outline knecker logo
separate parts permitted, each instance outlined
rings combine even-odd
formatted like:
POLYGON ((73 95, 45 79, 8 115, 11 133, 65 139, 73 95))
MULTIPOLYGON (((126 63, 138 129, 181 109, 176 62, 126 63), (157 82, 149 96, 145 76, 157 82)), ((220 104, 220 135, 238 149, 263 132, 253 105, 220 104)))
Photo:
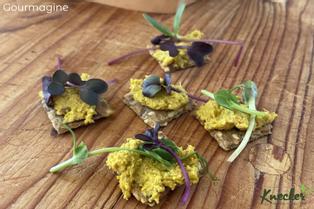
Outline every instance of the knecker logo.
POLYGON ((311 189, 303 184, 301 184, 300 188, 300 192, 298 193, 295 192, 295 188, 291 188, 289 192, 287 193, 283 193, 273 194, 271 190, 272 189, 264 189, 262 195, 260 196, 261 198, 261 203, 264 203, 265 201, 271 203, 273 203, 273 201, 283 200, 286 201, 294 201, 298 200, 300 201, 304 201, 306 196, 314 192, 314 190, 312 189, 311 189))

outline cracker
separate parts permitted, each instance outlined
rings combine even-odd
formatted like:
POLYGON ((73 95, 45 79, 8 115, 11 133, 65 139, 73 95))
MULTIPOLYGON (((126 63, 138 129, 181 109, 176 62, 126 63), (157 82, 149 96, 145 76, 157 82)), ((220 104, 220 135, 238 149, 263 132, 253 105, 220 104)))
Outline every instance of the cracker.
MULTIPOLYGON (((63 125, 63 116, 59 115, 56 114, 56 112, 53 107, 49 107, 44 100, 43 98, 41 101, 42 105, 48 116, 51 122, 53 127, 57 133, 57 134, 61 134, 66 132, 68 131, 63 125)), ((97 114, 93 117, 93 120, 97 120, 106 117, 110 116, 113 112, 113 111, 108 103, 105 99, 102 99, 97 106, 96 109, 97 114)), ((72 129, 78 128, 78 127, 87 125, 88 124, 84 124, 84 120, 79 120, 81 121, 76 121, 66 124, 72 129)))
POLYGON ((125 95, 123 99, 124 103, 130 107, 139 117, 143 119, 143 121, 151 127, 154 128, 156 124, 157 123, 158 123, 162 126, 166 126, 169 122, 176 118, 180 116, 184 113, 192 110, 194 106, 193 102, 190 99, 189 101, 186 105, 182 107, 177 110, 154 110, 146 106, 144 106, 135 100, 134 99, 131 93, 130 92, 125 95))
MULTIPOLYGON (((241 131, 235 128, 234 129, 221 131, 222 130, 218 130, 210 131, 210 135, 216 140, 221 148, 227 151, 237 148, 241 142, 245 134, 245 131, 241 131)), ((270 135, 272 132, 272 124, 268 124, 258 129, 254 130, 250 138, 250 141, 253 141, 265 136, 270 135)))

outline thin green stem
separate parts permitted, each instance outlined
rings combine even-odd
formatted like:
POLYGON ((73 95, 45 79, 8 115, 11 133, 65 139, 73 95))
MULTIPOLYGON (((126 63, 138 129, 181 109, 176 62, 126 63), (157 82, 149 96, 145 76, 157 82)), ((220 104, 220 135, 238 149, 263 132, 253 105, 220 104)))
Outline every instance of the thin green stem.
POLYGON ((206 90, 201 90, 201 93, 206 96, 210 97, 211 99, 215 100, 214 94, 206 90))
POLYGON ((67 160, 63 162, 62 162, 55 166, 50 169, 49 172, 54 173, 60 172, 61 171, 69 167, 76 165, 76 164, 73 159, 74 158, 71 158, 67 160))
POLYGON ((254 110, 246 107, 244 106, 238 105, 240 104, 233 103, 231 107, 232 108, 241 112, 248 113, 246 114, 254 115, 262 117, 266 115, 267 113, 259 111, 254 110))
MULTIPOLYGON (((229 162, 233 162, 240 154, 244 149, 248 143, 250 138, 252 134, 256 123, 255 118, 256 120, 256 116, 257 115, 254 114, 250 115, 250 119, 248 128, 240 144, 237 148, 228 159, 227 161, 229 162)), ((255 98, 253 97, 251 97, 248 104, 249 104, 249 109, 253 111, 257 110, 256 109, 255 104, 255 98)))

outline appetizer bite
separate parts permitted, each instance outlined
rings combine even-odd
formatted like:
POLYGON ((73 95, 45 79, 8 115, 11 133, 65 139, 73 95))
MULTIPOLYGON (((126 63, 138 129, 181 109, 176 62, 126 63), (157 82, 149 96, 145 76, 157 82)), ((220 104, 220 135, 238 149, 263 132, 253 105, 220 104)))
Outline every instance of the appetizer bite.
POLYGON ((211 98, 212 99, 199 107, 198 108, 195 113, 196 117, 201 123, 207 131, 209 131, 211 136, 216 139, 220 147, 227 151, 238 147, 238 149, 232 154, 228 160, 232 162, 241 152, 249 141, 250 140, 254 140, 267 135, 271 134, 272 125, 271 124, 277 116, 277 114, 266 110, 262 111, 257 111, 255 105, 257 94, 257 88, 254 82, 250 81, 247 81, 242 84, 237 86, 229 90, 221 89, 215 93, 211 93, 203 89, 201 93, 211 98))
POLYGON ((200 30, 191 30, 188 34, 184 35, 179 34, 181 19, 186 6, 184 1, 180 1, 173 23, 173 28, 172 32, 167 26, 163 25, 147 14, 144 14, 144 18, 148 21, 148 23, 162 33, 151 39, 151 43, 148 47, 136 50, 108 62, 109 65, 118 63, 130 57, 149 52, 152 57, 157 60, 161 67, 166 72, 171 72, 196 66, 199 67, 203 65, 209 59, 208 56, 213 50, 213 44, 223 44, 236 45, 241 46, 234 62, 235 67, 237 65, 240 58, 243 46, 242 42, 236 41, 219 40, 209 39, 203 39, 204 35, 200 30))
POLYGON ((144 79, 130 79, 130 92, 124 96, 124 103, 128 105, 143 121, 151 127, 154 127, 157 123, 162 126, 166 126, 170 121, 178 117, 184 113, 189 111, 193 109, 193 103, 184 88, 180 85, 171 85, 171 76, 167 72, 162 80, 160 77, 154 75, 150 75, 144 79))
POLYGON ((113 112, 113 111, 108 103, 101 95, 102 93, 106 92, 108 88, 108 84, 104 81, 100 79, 90 78, 89 74, 83 73, 80 75, 76 73, 66 73, 61 67, 61 60, 58 59, 57 69, 52 76, 44 76, 42 79, 42 90, 40 93, 41 102, 44 109, 47 113, 48 117, 51 121, 53 127, 57 134, 61 134, 67 131, 62 124, 67 124, 70 128, 75 128, 93 123, 97 120, 101 118, 110 116, 113 112))
POLYGON ((178 146, 171 140, 159 132, 160 125, 158 123, 155 128, 149 129, 143 134, 138 134, 133 138, 127 138, 125 143, 118 147, 108 147, 102 148, 92 151, 88 151, 87 146, 82 142, 77 146, 75 135, 69 127, 65 126, 72 133, 73 143, 73 157, 57 165, 50 169, 51 173, 59 172, 69 167, 79 164, 88 157, 100 155, 106 153, 110 153, 107 158, 106 164, 117 176, 121 190, 125 199, 129 199, 133 195, 138 201, 151 206, 158 204, 160 200, 168 191, 173 190, 178 186, 185 185, 185 189, 181 202, 186 203, 189 197, 191 184, 195 184, 199 182, 200 177, 208 172, 207 161, 195 151, 193 146, 189 145, 184 149, 178 146))

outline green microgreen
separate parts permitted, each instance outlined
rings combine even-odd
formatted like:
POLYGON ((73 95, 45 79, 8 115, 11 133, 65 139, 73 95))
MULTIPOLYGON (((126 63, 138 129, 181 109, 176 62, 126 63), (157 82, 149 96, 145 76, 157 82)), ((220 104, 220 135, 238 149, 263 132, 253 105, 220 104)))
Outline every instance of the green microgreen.
POLYGON ((169 29, 165 26, 159 23, 152 17, 147 14, 143 14, 143 16, 147 22, 148 22, 160 32, 165 35, 169 36, 173 36, 173 32, 169 31, 171 30, 169 29))
POLYGON ((229 109, 233 111, 239 111, 250 115, 248 128, 241 142, 241 143, 231 156, 228 158, 228 162, 233 162, 237 157, 243 150, 249 141, 250 138, 255 127, 256 121, 255 122, 256 116, 264 117, 267 113, 256 110, 256 99, 258 94, 257 92, 257 88, 256 84, 252 81, 247 81, 242 84, 236 86, 229 90, 227 89, 222 89, 214 93, 209 92, 206 90, 201 90, 202 94, 209 97, 217 102, 221 106, 225 108, 229 109), (245 104, 240 104, 240 100, 238 95, 234 93, 234 91, 242 90, 242 100, 245 104))
POLYGON ((64 94, 65 88, 78 88, 81 100, 90 105, 97 105, 101 94, 106 92, 108 88, 108 84, 104 81, 100 79, 90 79, 86 81, 82 80, 79 74, 73 73, 68 74, 61 68, 60 59, 58 59, 58 68, 51 77, 45 75, 42 80, 42 88, 45 101, 48 105, 50 100, 51 96, 56 96, 64 94))
POLYGON ((206 160, 201 155, 196 152, 193 152, 188 155, 181 157, 180 158, 178 154, 180 150, 178 146, 171 140, 163 136, 159 136, 160 125, 156 124, 155 128, 150 129, 146 130, 144 134, 138 134, 134 137, 144 142, 139 147, 135 149, 123 147, 106 147, 98 149, 91 151, 88 150, 87 146, 83 141, 77 146, 77 140, 75 135, 71 128, 65 124, 63 126, 71 133, 73 146, 72 149, 72 156, 71 158, 52 167, 50 170, 51 173, 55 173, 60 172, 65 169, 79 164, 81 163, 89 157, 101 155, 105 153, 108 153, 124 151, 133 152, 143 156, 148 157, 160 163, 167 168, 171 167, 177 163, 181 170, 185 180, 185 191, 182 198, 182 202, 185 203, 189 197, 190 191, 190 182, 188 173, 185 168, 183 162, 191 157, 195 156, 199 160, 200 164, 205 172, 208 172, 208 164, 206 160))
MULTIPOLYGON (((256 84, 252 81, 247 81, 244 83, 243 90, 243 99, 245 103, 252 112, 256 111, 256 104, 257 92, 257 88, 256 84)), ((244 149, 248 143, 251 136, 255 127, 256 121, 256 114, 252 113, 254 114, 250 114, 249 124, 245 134, 240 144, 237 148, 228 159, 227 161, 229 162, 233 162, 240 154, 244 149)))
POLYGON ((173 26, 174 34, 178 35, 179 33, 181 21, 186 5, 183 0, 181 0, 179 3, 174 19, 173 26))
POLYGON ((152 17, 147 14, 144 14, 144 17, 150 25, 157 29, 161 34, 154 37, 151 40, 153 47, 141 49, 136 50, 127 54, 114 59, 108 62, 109 65, 115 64, 120 62, 130 57, 145 53, 149 51, 156 50, 168 51, 170 57, 177 57, 179 53, 179 49, 186 49, 189 59, 194 62, 197 67, 204 65, 204 58, 213 51, 213 44, 222 44, 237 45, 241 47, 234 61, 234 65, 237 66, 243 49, 243 43, 238 41, 219 40, 211 39, 189 39, 184 37, 179 34, 181 23, 182 17, 185 10, 186 5, 184 1, 180 0, 177 9, 176 13, 173 20, 173 32, 166 26, 160 23, 152 17))
POLYGON ((142 85, 142 93, 144 96, 152 98, 152 97, 156 96, 156 94, 164 90, 169 94, 171 93, 171 77, 170 73, 165 73, 163 81, 161 81, 161 78, 155 75, 151 75, 145 78, 142 85))

